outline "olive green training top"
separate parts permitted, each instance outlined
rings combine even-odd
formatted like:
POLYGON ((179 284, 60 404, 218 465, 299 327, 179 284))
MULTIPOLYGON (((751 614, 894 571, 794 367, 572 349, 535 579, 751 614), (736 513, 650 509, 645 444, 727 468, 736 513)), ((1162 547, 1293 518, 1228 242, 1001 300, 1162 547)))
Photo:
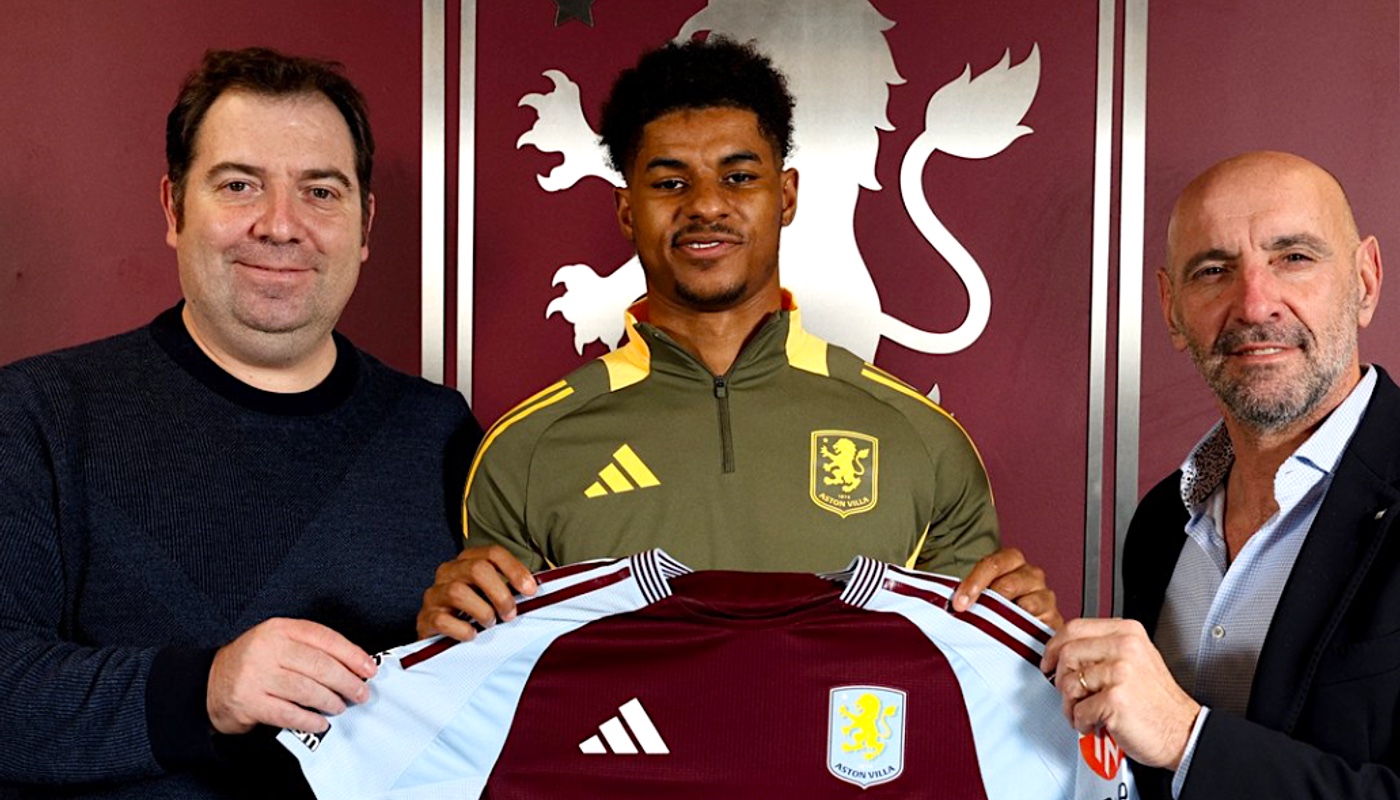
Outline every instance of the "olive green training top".
POLYGON ((645 299, 628 311, 629 341, 623 348, 594 360, 512 409, 489 430, 473 462, 464 504, 468 546, 501 543, 533 570, 660 547, 692 568, 806 572, 841 569, 857 554, 959 577, 999 544, 991 491, 980 458, 965 431, 936 404, 888 374, 804 331, 786 292, 787 309, 774 314, 746 345, 727 374, 717 377, 664 333, 646 322, 645 299))

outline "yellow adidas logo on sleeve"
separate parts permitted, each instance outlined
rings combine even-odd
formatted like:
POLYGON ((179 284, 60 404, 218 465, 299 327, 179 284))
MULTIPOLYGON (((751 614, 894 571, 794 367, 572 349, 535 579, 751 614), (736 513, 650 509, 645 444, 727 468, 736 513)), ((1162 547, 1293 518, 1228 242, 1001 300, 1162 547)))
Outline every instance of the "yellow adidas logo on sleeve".
POLYGON ((598 474, 599 480, 592 483, 584 492, 587 499, 631 491, 635 489, 658 486, 661 482, 629 445, 624 444, 612 454, 612 459, 598 474))

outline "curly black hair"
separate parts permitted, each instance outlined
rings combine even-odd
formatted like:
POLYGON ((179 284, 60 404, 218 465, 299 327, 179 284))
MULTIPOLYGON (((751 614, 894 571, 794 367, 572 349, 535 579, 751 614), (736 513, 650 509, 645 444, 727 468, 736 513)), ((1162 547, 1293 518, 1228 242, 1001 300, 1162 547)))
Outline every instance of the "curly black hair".
POLYGON ((635 66, 620 73, 603 108, 600 139, 608 152, 612 167, 624 175, 639 146, 645 124, 676 110, 722 107, 750 110, 757 116, 760 131, 784 160, 792 148, 792 115, 794 103, 784 75, 750 43, 741 44, 720 35, 678 43, 672 42, 643 54, 635 66))

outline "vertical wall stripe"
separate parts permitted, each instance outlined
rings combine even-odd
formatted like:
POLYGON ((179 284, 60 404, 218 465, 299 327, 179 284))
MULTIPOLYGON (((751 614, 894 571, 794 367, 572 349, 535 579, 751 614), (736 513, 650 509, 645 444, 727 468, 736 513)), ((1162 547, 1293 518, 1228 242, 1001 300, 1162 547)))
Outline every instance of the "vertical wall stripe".
POLYGON ((477 0, 461 0, 458 140, 457 231, 458 242, 456 295, 457 299, 456 386, 471 402, 473 398, 473 382, 472 365, 474 322, 474 188, 476 67, 477 0))
POLYGON ((424 378, 440 383, 444 380, 445 360, 445 333, 446 221, 445 217, 446 139, 446 24, 444 0, 422 0, 422 100, 421 213, 421 373, 424 378))
POLYGON ((1099 0, 1093 193, 1092 270, 1091 278, 1088 407, 1082 616, 1098 616, 1102 582, 1102 563, 1105 385, 1107 349, 1108 292, 1112 222, 1113 121, 1115 76, 1116 0, 1099 0))
MULTIPOLYGON (((1124 22, 1120 221, 1117 410, 1115 488, 1115 563, 1121 560, 1122 545, 1138 496, 1141 348, 1144 254, 1146 92, 1148 0, 1126 0, 1124 22)), ((1114 611, 1120 613, 1122 599, 1121 570, 1115 568, 1114 611)))

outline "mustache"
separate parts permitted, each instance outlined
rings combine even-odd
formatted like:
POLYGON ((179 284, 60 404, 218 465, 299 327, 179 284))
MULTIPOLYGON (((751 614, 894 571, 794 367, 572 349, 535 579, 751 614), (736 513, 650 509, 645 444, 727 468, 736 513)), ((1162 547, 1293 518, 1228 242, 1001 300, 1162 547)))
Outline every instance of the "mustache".
POLYGON ((1306 349, 1312 347, 1313 339, 1311 333, 1301 325, 1248 325, 1226 330, 1217 338, 1212 349, 1213 354, 1221 356, 1227 355, 1245 345, 1269 342, 1306 349))
POLYGON ((671 247, 679 246, 681 238, 689 235, 706 234, 719 234, 742 239, 742 234, 735 229, 721 223, 704 224, 700 223, 693 223, 675 232, 671 238, 671 247))

